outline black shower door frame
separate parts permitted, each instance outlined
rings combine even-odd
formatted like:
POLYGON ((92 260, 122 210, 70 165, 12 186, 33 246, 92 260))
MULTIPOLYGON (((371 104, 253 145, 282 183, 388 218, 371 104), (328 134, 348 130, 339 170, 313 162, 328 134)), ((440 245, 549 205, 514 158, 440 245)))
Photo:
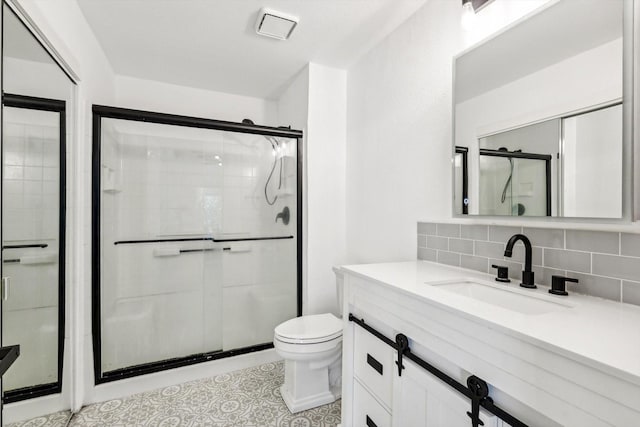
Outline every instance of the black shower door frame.
POLYGON ((551 188, 552 178, 551 161, 552 157, 551 155, 532 153, 518 152, 498 150, 488 149, 479 149, 479 155, 507 158, 508 159, 513 158, 520 159, 545 161, 545 171, 546 181, 545 185, 546 189, 546 216, 552 216, 552 186, 551 188))
MULTIPOLYGON (((62 392, 62 384, 64 357, 65 315, 65 286, 66 210, 66 101, 60 100, 5 93, 2 96, 2 106, 7 107, 59 113, 59 199, 58 274, 58 321, 57 382, 35 385, 4 392, 2 399, 3 403, 10 403, 62 392)), ((22 247, 47 247, 40 245, 20 245, 9 247, 3 245, 2 249, 22 247)))
POLYGON ((92 162, 92 312, 92 324, 95 384, 100 384, 176 368, 273 348, 273 342, 230 350, 196 354, 133 366, 105 372, 102 371, 101 298, 101 255, 100 251, 101 239, 100 221, 101 205, 100 195, 101 181, 101 122, 103 118, 116 119, 186 127, 207 129, 296 139, 297 193, 297 316, 302 316, 302 278, 303 232, 302 222, 303 214, 303 195, 302 191, 303 181, 303 132, 286 127, 273 127, 153 112, 100 105, 93 105, 92 162))

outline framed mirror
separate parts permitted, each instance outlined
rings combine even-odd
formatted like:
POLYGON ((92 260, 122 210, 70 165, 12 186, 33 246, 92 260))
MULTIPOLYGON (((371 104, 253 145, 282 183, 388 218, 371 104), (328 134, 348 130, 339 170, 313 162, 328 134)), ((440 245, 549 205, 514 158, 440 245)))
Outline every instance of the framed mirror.
POLYGON ((552 2, 491 38, 460 54, 454 60, 453 213, 457 215, 610 219, 630 219, 631 145, 631 122, 624 119, 632 95, 626 68, 632 61, 625 13, 630 14, 631 5, 628 0, 558 0, 552 2))
POLYGON ((73 99, 74 83, 32 32, 12 6, 4 2, 2 29, 3 50, 2 55, 2 210, 2 275, 7 284, 2 303, 2 346, 20 345, 20 356, 2 378, 4 404, 61 393, 63 381, 65 331, 65 237, 67 140, 70 136, 71 123, 69 107, 73 99))

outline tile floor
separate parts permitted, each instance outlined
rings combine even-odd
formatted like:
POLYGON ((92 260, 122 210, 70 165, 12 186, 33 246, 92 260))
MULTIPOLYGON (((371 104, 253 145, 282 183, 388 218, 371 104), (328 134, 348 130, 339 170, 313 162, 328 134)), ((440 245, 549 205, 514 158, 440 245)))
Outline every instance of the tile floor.
POLYGON ((279 388, 283 381, 284 375, 283 362, 262 365, 214 377, 168 387, 123 398, 85 406, 69 420, 69 412, 63 412, 8 425, 7 427, 89 427, 124 426, 193 427, 206 426, 229 427, 335 427, 340 421, 340 401, 294 415, 290 414, 280 396, 279 388))

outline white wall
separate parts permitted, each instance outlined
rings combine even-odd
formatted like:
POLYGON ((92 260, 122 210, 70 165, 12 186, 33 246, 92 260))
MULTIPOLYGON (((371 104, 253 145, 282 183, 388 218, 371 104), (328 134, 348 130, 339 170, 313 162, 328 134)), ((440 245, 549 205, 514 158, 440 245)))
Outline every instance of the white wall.
POLYGON ((444 219, 451 217, 451 176, 452 58, 465 47, 509 24, 547 0, 496 0, 478 14, 475 28, 464 33, 460 26, 461 10, 459 1, 431 0, 388 37, 350 68, 348 72, 347 153, 347 251, 349 263, 415 259, 415 235, 416 221, 423 218, 444 219))
POLYGON ((622 217, 622 171, 620 166, 622 162, 622 105, 612 107, 565 119, 563 128, 564 154, 563 188, 564 200, 564 215, 572 217, 578 216, 591 217, 622 217))
POLYGON ((277 121, 277 107, 275 101, 258 98, 205 90, 124 76, 116 76, 116 106, 120 107, 221 120, 240 122, 247 117, 259 125, 276 126, 281 125, 277 121))
POLYGON ((303 225, 304 267, 303 314, 314 314, 326 312, 337 312, 335 277, 331 267, 346 263, 346 208, 345 197, 347 81, 346 71, 311 63, 301 70, 278 99, 278 121, 304 131, 303 153, 304 162, 303 193, 303 225))
POLYGON ((307 228, 307 261, 308 265, 307 286, 307 306, 304 313, 339 312, 336 299, 336 280, 331 266, 342 265, 346 260, 346 193, 345 188, 347 109, 347 74, 345 70, 331 68, 311 63, 309 67, 309 98, 308 131, 306 148, 307 200, 308 205, 307 228))

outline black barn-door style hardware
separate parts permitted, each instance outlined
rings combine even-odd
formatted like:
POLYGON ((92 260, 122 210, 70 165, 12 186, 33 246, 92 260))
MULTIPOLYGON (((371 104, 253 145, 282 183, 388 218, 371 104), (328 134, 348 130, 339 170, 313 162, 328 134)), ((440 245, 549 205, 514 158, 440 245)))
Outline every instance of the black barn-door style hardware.
POLYGON ((390 339, 372 327, 365 323, 364 319, 360 319, 349 313, 349 320, 355 323, 397 351, 397 359, 396 364, 398 368, 398 376, 402 376, 402 370, 404 369, 403 358, 407 358, 471 400, 471 411, 466 413, 471 418, 472 427, 477 427, 485 425, 480 418, 480 406, 495 415, 513 427, 527 427, 529 426, 519 420, 493 403, 493 399, 489 395, 489 389, 487 383, 479 377, 472 375, 468 377, 466 386, 416 355, 412 353, 409 344, 409 340, 407 336, 403 334, 397 334, 394 341, 390 339))

